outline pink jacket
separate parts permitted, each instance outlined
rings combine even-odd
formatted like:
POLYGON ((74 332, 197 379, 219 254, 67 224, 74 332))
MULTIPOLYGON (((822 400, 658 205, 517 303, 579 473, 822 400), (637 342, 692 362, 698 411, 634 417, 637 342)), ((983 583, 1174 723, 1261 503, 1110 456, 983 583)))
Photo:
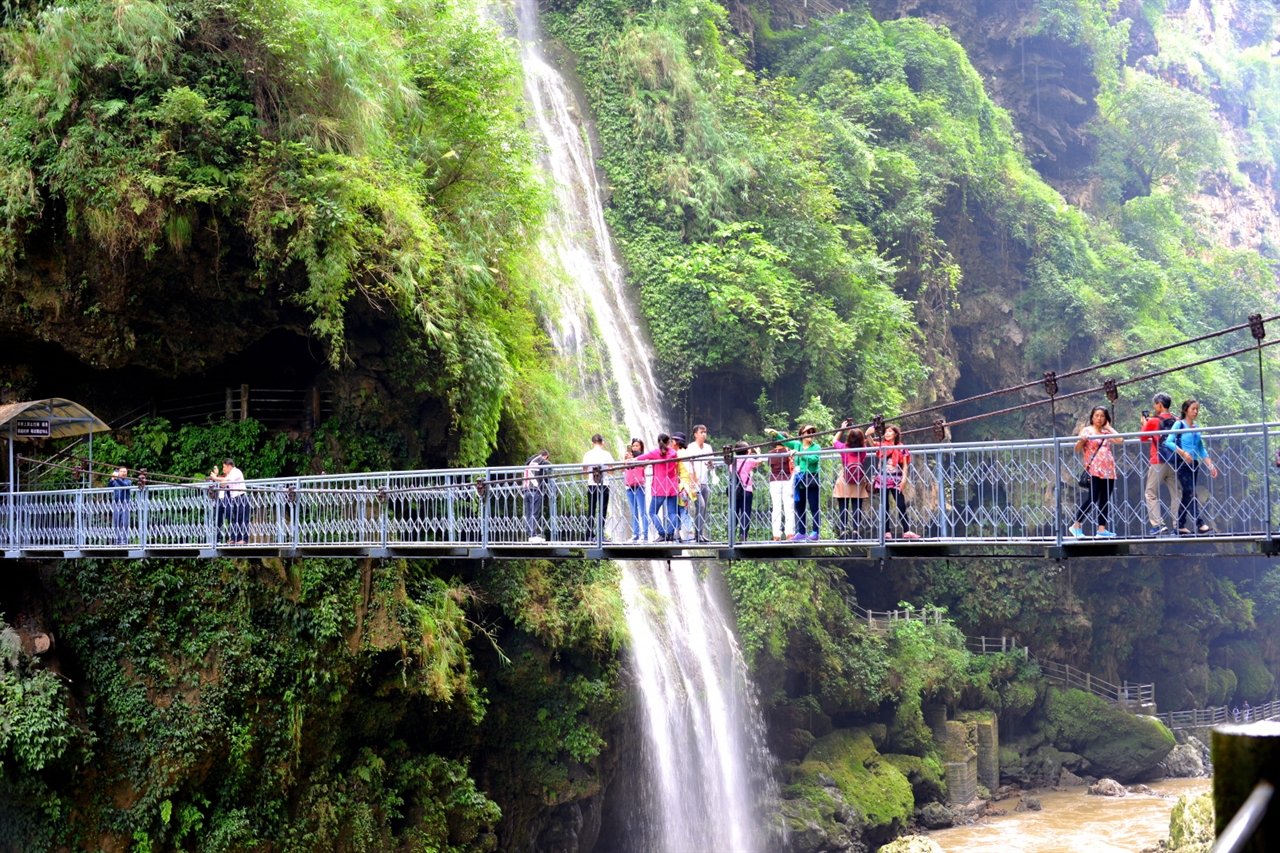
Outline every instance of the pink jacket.
POLYGON ((636 457, 636 461, 661 460, 673 460, 669 462, 658 462, 652 466, 653 470, 651 494, 656 497, 677 496, 679 485, 676 457, 676 451, 666 448, 659 448, 636 457))
POLYGON ((753 492, 753 480, 752 473, 755 467, 763 462, 759 455, 749 455, 737 456, 734 463, 735 469, 739 479, 745 491, 753 492))

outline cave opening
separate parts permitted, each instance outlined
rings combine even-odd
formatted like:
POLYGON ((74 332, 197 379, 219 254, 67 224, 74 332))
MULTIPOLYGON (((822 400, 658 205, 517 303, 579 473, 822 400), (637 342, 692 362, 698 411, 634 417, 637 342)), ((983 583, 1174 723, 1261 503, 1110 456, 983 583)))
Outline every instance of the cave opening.
POLYGON ((319 399, 321 409, 329 410, 328 395, 320 393, 328 366, 322 346, 308 337, 282 327, 269 332, 242 351, 214 365, 170 376, 137 366, 102 369, 91 366, 55 344, 39 341, 6 339, 0 342, 0 402, 63 396, 78 401, 109 422, 117 422, 139 412, 157 413, 175 420, 201 420, 209 416, 225 416, 230 399, 233 417, 240 417, 242 390, 249 389, 248 414, 254 418, 260 413, 268 420, 307 420, 304 416, 319 399), (261 401, 255 412, 254 399, 261 401))

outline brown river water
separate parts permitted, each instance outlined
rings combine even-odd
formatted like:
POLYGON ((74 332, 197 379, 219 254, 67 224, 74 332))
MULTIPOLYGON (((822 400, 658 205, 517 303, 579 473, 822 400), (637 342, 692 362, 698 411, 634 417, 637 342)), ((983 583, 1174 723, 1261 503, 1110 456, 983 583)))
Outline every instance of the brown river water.
POLYGON ((1151 783, 1148 787, 1165 796, 1134 794, 1121 798, 1088 795, 1085 788, 1074 788, 1064 792, 1043 791, 1035 795, 1042 803, 1043 811, 1014 813, 1017 798, 1000 801, 999 807, 1008 809, 1009 815, 986 818, 982 823, 931 832, 929 836, 947 853, 1121 853, 1133 853, 1155 845, 1168 835, 1170 813, 1180 794, 1199 794, 1211 790, 1211 779, 1177 779, 1151 783))

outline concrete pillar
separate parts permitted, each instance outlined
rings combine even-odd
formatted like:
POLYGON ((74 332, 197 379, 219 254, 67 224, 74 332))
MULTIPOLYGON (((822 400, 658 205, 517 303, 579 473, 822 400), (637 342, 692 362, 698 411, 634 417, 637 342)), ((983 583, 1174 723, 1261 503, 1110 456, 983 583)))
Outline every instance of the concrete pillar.
POLYGON ((922 706, 923 715, 926 725, 936 734, 943 728, 947 720, 947 708, 945 704, 939 704, 927 703, 922 706))
MULTIPOLYGON (((1211 746, 1212 762, 1214 766, 1213 783, 1216 835, 1220 836, 1259 781, 1266 781, 1280 787, 1280 721, 1263 721, 1249 724, 1226 725, 1213 729, 1211 746)), ((1252 838, 1239 850, 1243 853, 1257 853, 1280 848, 1280 797, 1273 797, 1265 816, 1252 838)))
POLYGON ((999 785, 999 753, 998 726, 993 714, 990 719, 975 721, 977 740, 977 781, 993 792, 999 785))
POLYGON ((974 760, 963 762, 947 762, 943 766, 947 787, 948 804, 956 805, 966 805, 977 797, 977 785, 976 764, 974 760))

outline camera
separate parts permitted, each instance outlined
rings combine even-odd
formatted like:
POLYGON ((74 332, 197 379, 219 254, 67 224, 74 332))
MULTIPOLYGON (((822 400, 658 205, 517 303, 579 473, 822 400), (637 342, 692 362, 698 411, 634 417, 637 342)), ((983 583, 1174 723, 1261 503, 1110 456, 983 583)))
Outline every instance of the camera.
POLYGON ((1150 418, 1150 414, 1147 410, 1143 410, 1141 413, 1143 418, 1146 419, 1150 418))

